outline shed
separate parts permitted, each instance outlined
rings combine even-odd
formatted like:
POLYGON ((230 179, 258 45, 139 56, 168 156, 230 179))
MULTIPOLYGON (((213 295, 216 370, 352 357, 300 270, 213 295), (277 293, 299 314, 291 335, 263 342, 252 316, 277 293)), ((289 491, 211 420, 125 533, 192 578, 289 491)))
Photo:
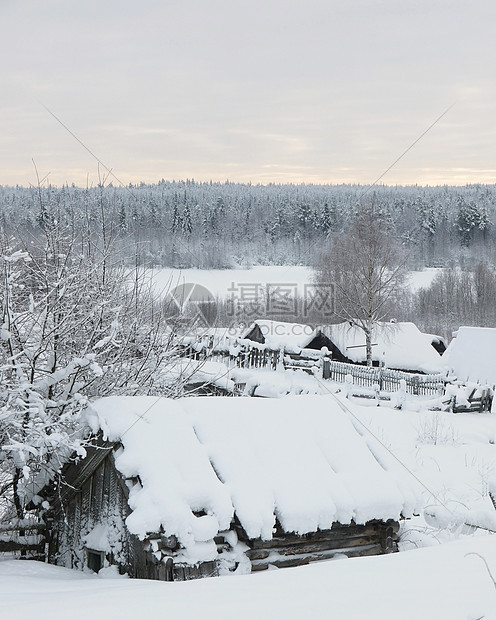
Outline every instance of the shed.
POLYGON ((178 340, 179 345, 188 349, 190 355, 203 351, 214 352, 229 352, 236 342, 238 338, 244 330, 232 326, 230 327, 219 327, 197 328, 190 333, 189 332, 185 335, 181 336, 178 340))
POLYGON ((230 378, 229 368, 223 362, 210 361, 205 359, 201 360, 197 360, 188 358, 183 358, 176 361, 163 371, 162 376, 163 383, 176 387, 177 393, 185 392, 205 395, 209 394, 222 395, 228 395, 233 393, 235 387, 233 382, 230 378))
MULTIPOLYGON (((438 373, 443 369, 443 363, 440 351, 442 339, 433 335, 422 333, 413 322, 379 322, 372 329, 372 359, 374 365, 384 364, 391 369, 427 374, 438 373)), ((325 327, 324 332, 343 356, 348 357, 353 363, 366 364, 365 336, 363 331, 349 321, 325 327)))
POLYGON ((471 382, 494 387, 496 383, 496 328, 463 326, 458 329, 443 356, 443 363, 448 372, 462 382, 471 382))
POLYGON ((250 326, 240 337, 241 341, 246 340, 263 345, 270 350, 278 351, 282 348, 288 353, 298 353, 302 347, 301 343, 307 341, 314 331, 309 325, 262 319, 256 319, 250 326))
POLYGON ((301 396, 276 399, 183 398, 175 400, 146 397, 110 397, 94 402, 87 418, 94 433, 101 437, 100 445, 88 451, 87 458, 65 465, 65 482, 52 495, 52 510, 47 514, 52 525, 51 561, 71 568, 96 570, 113 565, 134 577, 175 580, 230 573, 296 565, 335 557, 379 554, 394 550, 399 517, 412 515, 418 501, 414 483, 382 445, 355 425, 352 417, 340 409, 333 396, 301 396))
POLYGON ((302 353, 302 350, 313 351, 320 351, 326 348, 332 356, 339 361, 348 361, 335 346, 328 336, 319 328, 315 329, 308 325, 302 324, 259 319, 252 323, 248 329, 240 335, 240 340, 246 340, 263 345, 270 350, 277 351, 284 347, 284 352, 293 355, 298 355, 302 353))

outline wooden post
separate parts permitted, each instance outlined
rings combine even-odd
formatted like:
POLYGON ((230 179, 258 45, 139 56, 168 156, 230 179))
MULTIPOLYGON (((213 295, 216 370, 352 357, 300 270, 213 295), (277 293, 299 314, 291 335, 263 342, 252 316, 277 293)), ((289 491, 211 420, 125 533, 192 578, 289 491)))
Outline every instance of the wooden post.
POLYGON ((330 366, 330 359, 326 357, 322 359, 322 378, 325 379, 330 379, 331 375, 330 366))

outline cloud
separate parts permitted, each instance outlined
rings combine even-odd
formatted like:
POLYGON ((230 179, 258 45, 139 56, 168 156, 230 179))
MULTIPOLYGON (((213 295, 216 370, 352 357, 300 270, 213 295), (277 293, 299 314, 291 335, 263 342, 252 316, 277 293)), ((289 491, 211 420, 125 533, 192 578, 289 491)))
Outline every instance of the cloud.
POLYGON ((1 40, 2 82, 0 163, 3 183, 28 183, 32 178, 32 158, 52 174, 52 183, 86 183, 87 172, 94 174, 96 163, 40 105, 40 100, 125 181, 186 177, 224 179, 228 172, 240 180, 267 181, 269 172, 277 179, 340 182, 347 180, 366 183, 379 175, 452 101, 458 101, 452 111, 384 178, 384 182, 420 183, 433 178, 459 183, 491 178, 496 121, 496 87, 492 78, 496 44, 492 30, 496 15, 496 2, 447 0, 364 1, 310 0, 304 4, 295 0, 255 1, 242 5, 224 0, 143 1, 110 0, 102 5, 93 0, 82 3, 50 0, 42 4, 32 1, 0 4, 4 35, 1 40))

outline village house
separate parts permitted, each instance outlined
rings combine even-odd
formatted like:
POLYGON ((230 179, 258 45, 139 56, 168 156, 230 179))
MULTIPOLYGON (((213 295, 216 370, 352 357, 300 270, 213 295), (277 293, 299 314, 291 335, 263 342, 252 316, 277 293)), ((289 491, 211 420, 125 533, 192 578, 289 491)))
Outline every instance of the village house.
MULTIPOLYGON (((372 361, 374 366, 383 366, 392 369, 415 373, 432 374, 441 372, 443 368, 443 361, 442 354, 446 348, 443 339, 440 337, 420 332, 416 325, 410 322, 381 322, 374 325, 372 332, 372 361)), ((342 323, 326 326, 323 331, 339 354, 332 357, 336 361, 346 361, 358 364, 366 364, 365 333, 355 325, 347 321, 342 323)))
POLYGON ((452 391, 451 409, 456 412, 493 410, 493 397, 496 384, 496 328, 462 326, 454 333, 454 337, 443 356, 443 363, 451 383, 458 388, 452 391))
POLYGON ((307 351, 310 355, 312 351, 325 352, 329 354, 339 356, 339 352, 332 342, 320 328, 315 329, 308 325, 295 323, 258 319, 252 323, 250 327, 241 334, 238 341, 259 344, 272 351, 278 351, 282 349, 285 353, 295 355, 304 355, 307 351))
POLYGON ((179 360, 164 373, 170 386, 175 385, 180 393, 199 395, 212 395, 225 396, 230 395, 234 392, 235 386, 229 375, 229 368, 221 362, 215 361, 190 359, 185 357, 179 360))
POLYGON ((244 330, 234 327, 208 327, 204 328, 197 328, 192 331, 178 338, 178 344, 186 350, 189 356, 202 353, 210 354, 215 353, 228 353, 236 344, 238 338, 242 334, 244 330))
POLYGON ((361 430, 334 396, 303 396, 278 399, 220 398, 157 399, 150 397, 106 397, 93 404, 87 416, 93 435, 99 438, 96 446, 89 449, 86 457, 66 464, 62 483, 45 485, 32 500, 41 507, 50 529, 50 562, 84 571, 114 568, 133 577, 172 580, 299 565, 322 559, 380 554, 395 551, 400 518, 411 516, 417 506, 418 494, 415 483, 378 441, 361 430))

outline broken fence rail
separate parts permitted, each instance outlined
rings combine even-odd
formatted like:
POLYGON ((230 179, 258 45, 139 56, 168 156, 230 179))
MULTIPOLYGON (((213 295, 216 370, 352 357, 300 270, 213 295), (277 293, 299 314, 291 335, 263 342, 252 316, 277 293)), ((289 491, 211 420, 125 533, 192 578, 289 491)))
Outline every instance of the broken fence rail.
POLYGON ((45 523, 33 522, 28 522, 25 520, 4 524, 0 524, 0 556, 19 559, 32 559, 45 560, 46 550, 46 534, 47 526, 45 523))

